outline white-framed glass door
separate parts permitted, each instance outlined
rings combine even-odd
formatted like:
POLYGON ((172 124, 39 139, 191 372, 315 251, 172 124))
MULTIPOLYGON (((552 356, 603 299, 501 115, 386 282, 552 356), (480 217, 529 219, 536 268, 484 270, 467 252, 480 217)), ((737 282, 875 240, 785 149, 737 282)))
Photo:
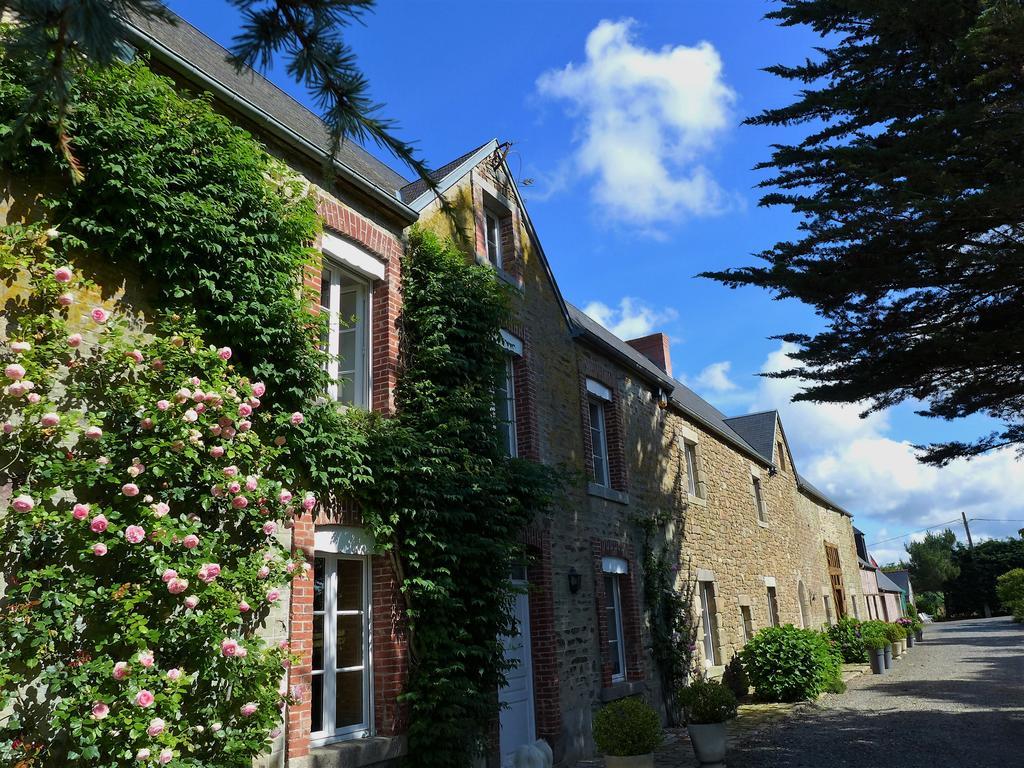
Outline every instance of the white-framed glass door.
POLYGON ((327 370, 330 377, 330 396, 343 404, 368 408, 370 376, 370 345, 369 334, 370 300, 369 284, 348 271, 325 259, 321 272, 321 310, 328 316, 328 327, 322 343, 328 355, 327 370))
POLYGON ((311 703, 311 740, 317 744, 341 738, 369 735, 372 725, 371 653, 370 632, 370 583, 368 561, 366 557, 316 552, 313 565, 313 637, 311 703))

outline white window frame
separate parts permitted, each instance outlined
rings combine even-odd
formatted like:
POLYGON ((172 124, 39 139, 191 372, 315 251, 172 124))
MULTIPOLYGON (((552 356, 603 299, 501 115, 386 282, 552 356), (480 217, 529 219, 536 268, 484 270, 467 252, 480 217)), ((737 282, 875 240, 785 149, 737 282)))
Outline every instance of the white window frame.
POLYGON ((608 635, 607 642, 613 655, 613 660, 618 666, 617 673, 613 664, 612 683, 624 682, 626 678, 626 667, 625 644, 622 616, 621 587, 621 573, 602 572, 605 588, 605 604, 604 609, 607 615, 610 609, 611 616, 607 616, 608 622, 608 635))
MULTIPOLYGON (((325 564, 324 606, 322 611, 313 610, 313 621, 318 616, 324 616, 323 669, 311 671, 311 676, 323 676, 322 697, 322 723, 324 727, 319 730, 310 732, 310 746, 317 746, 341 740, 368 737, 372 732, 373 724, 372 603, 372 592, 370 560, 367 556, 317 550, 313 557, 323 559, 325 564), (340 669, 336 667, 337 637, 337 563, 342 560, 359 562, 362 568, 363 586, 362 604, 363 608, 362 665, 340 669), (362 669, 362 686, 363 718, 360 723, 336 728, 336 692, 337 672, 356 671, 362 669)), ((352 614, 350 610, 341 614, 352 614)))
POLYGON ((370 404, 372 354, 370 328, 372 316, 372 293, 370 283, 357 273, 325 255, 321 273, 321 311, 328 316, 327 356, 326 368, 330 379, 329 394, 332 399, 338 401, 341 394, 340 380, 349 374, 352 378, 353 396, 351 406, 368 409, 370 404), (344 291, 356 293, 356 325, 347 328, 349 318, 342 318, 340 312, 342 293, 342 274, 350 284, 344 291), (355 337, 355 353, 353 361, 343 361, 339 358, 341 333, 352 333, 355 337), (328 304, 322 303, 326 297, 328 304))
POLYGON ((501 223, 504 216, 491 208, 485 206, 484 210, 485 246, 487 260, 494 268, 503 269, 503 257, 501 237, 501 223))
POLYGON ((760 477, 753 475, 751 477, 751 485, 757 517, 757 521, 762 524, 768 523, 764 499, 764 491, 761 482, 760 477))
POLYGON ((515 356, 508 352, 503 360, 504 370, 504 388, 497 394, 504 393, 504 397, 496 397, 496 417, 504 426, 507 430, 505 443, 502 447, 509 457, 515 458, 518 454, 518 447, 516 423, 516 393, 514 377, 514 368, 515 356), (504 404, 504 413, 497 407, 504 404))
POLYGON ((610 466, 608 454, 608 437, 605 413, 606 401, 591 396, 588 400, 588 417, 590 430, 593 482, 597 485, 604 487, 610 487, 610 466))
POLYGON ((719 659, 717 646, 714 635, 714 618, 717 614, 717 605, 714 585, 714 581, 699 581, 701 605, 701 619, 703 630, 703 647, 706 660, 710 661, 713 667, 719 665, 719 659), (708 608, 714 603, 716 609, 713 614, 708 608))
POLYGON ((690 496, 701 498, 699 478, 699 473, 697 451, 697 446, 695 442, 687 440, 684 443, 684 452, 686 464, 688 480, 688 492, 690 496))

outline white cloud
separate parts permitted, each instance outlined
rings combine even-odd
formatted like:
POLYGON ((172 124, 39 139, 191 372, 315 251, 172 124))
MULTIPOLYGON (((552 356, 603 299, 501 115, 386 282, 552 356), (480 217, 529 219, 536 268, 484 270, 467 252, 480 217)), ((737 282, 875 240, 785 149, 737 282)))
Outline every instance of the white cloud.
POLYGON ((634 19, 615 21, 603 20, 587 35, 585 61, 545 72, 536 81, 541 96, 568 102, 571 114, 578 118, 575 169, 581 175, 594 178, 593 196, 607 216, 643 226, 677 219, 685 215, 712 215, 727 210, 728 197, 701 161, 730 124, 735 92, 724 82, 722 59, 712 44, 704 40, 693 46, 680 45, 654 50, 636 44, 634 19))
POLYGON ((737 390, 738 386, 728 376, 731 366, 731 361, 713 362, 707 366, 698 374, 693 383, 700 390, 709 390, 716 393, 723 393, 737 390))
POLYGON ((668 308, 657 310, 637 299, 625 296, 620 301, 617 308, 613 308, 601 302, 592 301, 583 308, 583 312, 620 338, 627 340, 645 336, 659 329, 665 323, 673 321, 677 318, 677 313, 674 309, 668 308))

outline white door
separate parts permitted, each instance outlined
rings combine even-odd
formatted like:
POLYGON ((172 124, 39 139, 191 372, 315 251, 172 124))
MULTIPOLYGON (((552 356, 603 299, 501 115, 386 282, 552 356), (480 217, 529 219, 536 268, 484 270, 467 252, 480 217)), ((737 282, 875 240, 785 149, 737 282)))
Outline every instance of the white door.
MULTIPOLYGON (((535 741, 534 712, 529 613, 529 596, 524 592, 515 597, 514 611, 518 626, 518 634, 503 638, 506 660, 516 661, 516 666, 506 673, 507 683, 499 692, 499 700, 502 705, 500 716, 500 746, 503 766, 518 747, 535 741)), ((519 587, 526 587, 525 581, 514 580, 513 584, 519 587)))

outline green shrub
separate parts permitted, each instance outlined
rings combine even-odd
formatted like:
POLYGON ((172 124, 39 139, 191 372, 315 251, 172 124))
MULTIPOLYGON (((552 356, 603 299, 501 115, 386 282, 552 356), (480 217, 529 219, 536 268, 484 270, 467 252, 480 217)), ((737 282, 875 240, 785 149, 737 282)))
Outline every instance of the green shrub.
POLYGON ((901 625, 894 623, 884 622, 884 630, 889 641, 891 643, 895 644, 907 637, 904 629, 901 625))
POLYGON ((1015 568, 998 577, 996 583, 996 592, 1004 610, 1012 613, 1016 621, 1024 621, 1024 568, 1015 568))
POLYGON ((838 623, 827 630, 827 635, 841 655, 844 662, 849 663, 863 663, 866 659, 865 649, 860 621, 850 617, 842 617, 838 623))
POLYGON ((679 693, 678 697, 687 723, 704 724, 725 722, 737 715, 737 703, 735 695, 728 687, 716 681, 697 680, 684 687, 679 693))
POLYGON ((862 637, 865 648, 871 651, 882 650, 889 642, 885 634, 876 627, 870 627, 866 626, 862 628, 862 637))
POLYGON ((832 684, 841 673, 841 657, 833 651, 827 637, 821 633, 788 625, 781 627, 770 627, 760 630, 740 653, 748 677, 758 696, 771 701, 796 701, 815 697, 832 684))
POLYGON ((659 716, 652 707, 639 698, 631 697, 611 702, 600 709, 593 718, 593 735, 598 748, 603 754, 613 756, 633 756, 651 753, 661 742, 663 737, 659 716))
POLYGON ((721 682, 731 691, 737 699, 748 695, 750 684, 739 656, 733 656, 724 671, 721 682))

